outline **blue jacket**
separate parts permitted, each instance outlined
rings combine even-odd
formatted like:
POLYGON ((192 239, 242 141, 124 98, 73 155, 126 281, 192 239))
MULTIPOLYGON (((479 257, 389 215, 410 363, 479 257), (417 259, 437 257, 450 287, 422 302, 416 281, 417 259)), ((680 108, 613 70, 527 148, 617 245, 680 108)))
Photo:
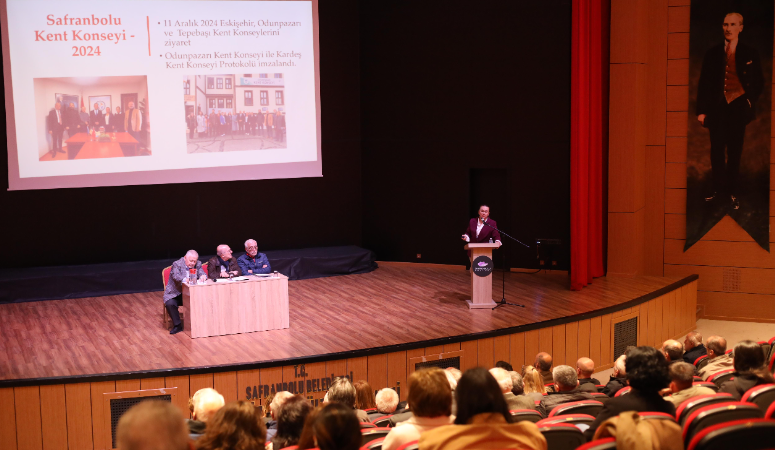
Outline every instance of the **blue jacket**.
POLYGON ((255 258, 255 260, 251 258, 246 254, 241 255, 237 260, 237 262, 241 270, 243 275, 249 275, 248 270, 252 270, 252 274, 267 274, 272 272, 271 266, 266 255, 262 253, 258 253, 255 258), (263 268, 263 264, 268 267, 263 268))

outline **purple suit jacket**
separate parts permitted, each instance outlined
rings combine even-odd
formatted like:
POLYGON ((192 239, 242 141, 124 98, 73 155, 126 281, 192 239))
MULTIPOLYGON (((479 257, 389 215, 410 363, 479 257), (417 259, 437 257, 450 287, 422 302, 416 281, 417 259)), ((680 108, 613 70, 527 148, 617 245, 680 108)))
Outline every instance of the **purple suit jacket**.
POLYGON ((478 237, 476 235, 476 231, 478 222, 478 218, 471 218, 468 228, 465 233, 470 237, 470 243, 487 243, 491 237, 494 242, 502 239, 500 233, 491 227, 497 228, 496 222, 488 217, 486 224, 483 227, 478 237))

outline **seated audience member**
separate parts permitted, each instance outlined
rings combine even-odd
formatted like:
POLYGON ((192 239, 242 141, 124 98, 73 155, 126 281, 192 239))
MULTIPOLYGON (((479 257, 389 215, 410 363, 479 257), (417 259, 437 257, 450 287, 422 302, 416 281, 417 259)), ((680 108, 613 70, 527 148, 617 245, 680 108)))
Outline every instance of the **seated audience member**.
POLYGON ((359 410, 366 410, 370 420, 373 420, 384 415, 376 410, 377 406, 374 391, 366 380, 360 380, 353 383, 356 395, 355 398, 355 408, 359 410))
POLYGON ((684 401, 690 398, 703 395, 711 395, 716 394, 714 390, 706 387, 693 385, 694 370, 694 366, 683 361, 679 361, 674 364, 669 365, 669 374, 672 381, 669 386, 672 395, 665 396, 665 400, 672 402, 676 408, 684 401))
POLYGON ((309 402, 301 395, 294 395, 286 399, 275 416, 277 421, 277 427, 275 435, 271 440, 271 444, 267 448, 267 450, 281 449, 298 444, 306 418, 313 408, 309 402))
POLYGON ((202 264, 198 260, 198 253, 194 250, 189 250, 185 256, 173 262, 168 281, 163 296, 163 301, 166 309, 173 323, 173 327, 170 331, 170 334, 175 334, 183 331, 183 327, 178 308, 183 304, 182 291, 182 282, 188 280, 191 268, 196 271, 196 277, 202 281, 206 280, 207 276, 202 268, 202 264))
POLYGON ((454 421, 455 425, 446 425, 424 432, 419 438, 419 447, 425 450, 452 449, 494 449, 513 448, 546 450, 547 446, 546 440, 533 422, 525 421, 513 423, 503 394, 497 382, 487 370, 482 368, 475 368, 466 371, 461 378, 455 392, 458 408, 458 413, 454 421))
POLYGON ((384 388, 377 392, 375 399, 378 413, 385 415, 392 415, 395 411, 399 402, 399 398, 397 392, 390 388, 384 388))
POLYGON ((544 394, 547 392, 543 382, 543 378, 536 368, 528 365, 523 367, 523 371, 522 375, 524 386, 524 394, 534 401, 539 401, 543 400, 544 394))
POLYGON ((545 352, 541 352, 536 355, 534 366, 539 372, 542 378, 544 386, 545 385, 553 383, 552 365, 553 361, 552 356, 545 352))
MULTIPOLYGON (((445 373, 449 382, 451 388, 453 392, 456 390, 457 384, 463 373, 458 369, 453 367, 445 368, 445 373)), ((456 415, 456 401, 454 395, 452 397, 452 415, 456 415)))
POLYGON ((266 440, 269 441, 274 437, 277 432, 278 424, 277 419, 279 411, 286 401, 295 395, 287 391, 280 391, 275 394, 269 405, 270 419, 264 422, 267 430, 266 440))
POLYGON ((368 414, 363 410, 355 408, 355 403, 356 391, 349 379, 342 377, 336 377, 333 381, 327 393, 328 402, 339 402, 353 409, 359 421, 364 422, 369 422, 368 414))
POLYGON ((258 253, 257 248, 257 241, 250 239, 244 243, 246 253, 238 258, 237 261, 243 275, 260 274, 269 274, 272 270, 268 259, 264 253, 258 253))
POLYGON ((665 357, 669 366, 680 361, 683 361, 683 352, 684 354, 683 346, 680 342, 671 339, 664 342, 661 351, 665 357))
POLYGON ((618 391, 627 385, 626 376, 626 354, 620 356, 615 362, 613 371, 609 381, 603 389, 603 393, 610 397, 614 397, 618 391))
POLYGON ((208 260, 208 276, 210 279, 225 278, 229 278, 233 276, 240 276, 242 273, 236 259, 232 257, 232 251, 228 245, 219 245, 217 248, 217 254, 208 260))
POLYGON ((719 393, 729 393, 739 402, 746 391, 754 387, 764 384, 775 383, 773 376, 769 371, 765 365, 765 355, 760 345, 756 342, 749 340, 745 340, 736 345, 733 352, 734 356, 733 360, 734 368, 734 379, 724 382, 719 390, 719 393))
POLYGON ((595 421, 585 433, 588 439, 592 438, 600 425, 608 419, 626 411, 647 412, 662 412, 675 416, 675 409, 674 404, 660 397, 660 391, 668 386, 670 381, 667 362, 663 354, 652 346, 631 347, 626 354, 626 377, 631 389, 629 394, 609 399, 598 414, 595 421))
POLYGON ((702 336, 697 330, 692 332, 688 333, 684 341, 685 354, 682 357, 685 362, 692 364, 701 356, 707 355, 707 350, 702 342, 702 336))
POLYGON ((519 396, 524 395, 524 382, 521 375, 515 371, 508 372, 511 377, 512 381, 512 391, 511 391, 514 395, 519 396))
POLYGON ((496 362, 494 367, 498 368, 502 368, 508 372, 514 371, 512 365, 507 362, 501 360, 496 362))
POLYGON ((576 371, 580 390, 588 392, 597 392, 597 385, 601 384, 599 380, 592 378, 592 374, 594 373, 595 365, 593 360, 587 357, 578 358, 576 365, 577 366, 576 371))
POLYGON ((204 434, 196 442, 196 450, 216 450, 229 449, 252 450, 264 450, 266 431, 259 409, 249 402, 241 400, 227 404, 216 412, 209 422, 204 434))
POLYGON ((698 376, 707 381, 708 378, 714 374, 720 371, 733 368, 733 356, 725 354, 727 346, 727 342, 723 337, 717 336, 711 336, 707 338, 706 345, 708 356, 708 362, 701 370, 697 371, 698 376))
POLYGON ((438 368, 430 368, 417 371, 410 375, 407 383, 409 408, 413 412, 413 416, 407 420, 399 423, 392 429, 385 439, 381 450, 395 450, 405 444, 419 439, 421 434, 443 425, 448 425, 452 423, 451 411, 452 399, 452 390, 446 378, 445 371, 438 368))
POLYGON ((645 420, 635 411, 627 411, 609 419, 599 427, 595 434, 594 439, 615 438, 618 445, 627 450, 684 450, 681 427, 674 420, 645 420))
POLYGON ((525 396, 517 396, 512 393, 513 383, 510 373, 502 368, 497 367, 489 370, 490 374, 496 379, 506 401, 509 410, 526 409, 535 410, 535 406, 534 401, 525 396))
POLYGON ((223 396, 215 390, 211 388, 204 388, 197 391, 192 398, 190 403, 190 407, 192 415, 192 419, 187 420, 189 432, 192 439, 196 439, 204 433, 206 423, 225 403, 223 396))
POLYGON ((298 446, 298 450, 317 448, 321 450, 358 450, 361 446, 362 439, 359 421, 351 407, 340 402, 332 401, 320 409, 309 414, 305 423, 298 446))
POLYGON ((116 429, 116 444, 118 450, 189 450, 189 440, 188 431, 179 409, 170 403, 156 400, 147 400, 133 406, 121 416, 116 429))
POLYGON ((553 373, 554 387, 554 392, 549 392, 544 399, 544 403, 547 415, 556 407, 562 404, 576 401, 589 400, 594 400, 590 393, 580 389, 576 371, 571 366, 561 365, 554 368, 553 373))

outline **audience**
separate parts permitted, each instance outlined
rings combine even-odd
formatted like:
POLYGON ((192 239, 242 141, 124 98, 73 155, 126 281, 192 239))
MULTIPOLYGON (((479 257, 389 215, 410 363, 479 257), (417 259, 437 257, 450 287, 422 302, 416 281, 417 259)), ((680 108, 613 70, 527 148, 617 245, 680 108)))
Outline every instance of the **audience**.
POLYGON ((451 425, 452 390, 444 370, 437 368, 429 368, 412 373, 407 381, 409 409, 413 412, 413 416, 407 420, 397 424, 390 432, 385 439, 381 450, 394 450, 409 442, 418 440, 421 434, 443 425, 451 425))
POLYGON ((376 399, 377 411, 381 414, 386 415, 390 415, 395 412, 399 402, 399 398, 397 392, 390 388, 382 388, 376 395, 376 399))
MULTIPOLYGON (((457 384, 463 373, 460 370, 453 367, 445 368, 446 375, 453 393, 456 389, 457 384)), ((456 415, 456 400, 453 394, 452 401, 452 415, 456 415)))
POLYGON ((358 418, 351 405, 333 400, 314 414, 309 415, 305 424, 298 446, 298 450, 317 448, 321 450, 358 450, 361 446, 362 437, 358 418))
POLYGON ((601 384, 599 380, 591 377, 594 372, 595 366, 594 362, 591 358, 583 357, 578 359, 576 365, 576 371, 580 390, 588 392, 598 392, 597 385, 601 384))
POLYGON ((276 434, 271 440, 271 444, 267 446, 267 450, 278 450, 298 444, 304 425, 306 419, 313 408, 310 403, 301 395, 294 395, 286 399, 276 414, 277 426, 276 434))
POLYGON ((664 342, 662 346, 661 351, 665 357, 669 365, 671 365, 678 362, 683 361, 682 357, 684 352, 683 346, 680 342, 671 339, 664 342))
POLYGON ((192 419, 187 420, 187 425, 191 439, 196 439, 202 435, 205 431, 206 423, 212 416, 216 412, 225 404, 223 396, 215 390, 211 388, 205 388, 197 391, 189 402, 189 408, 192 414, 192 419))
POLYGON ((545 385, 553 383, 552 364, 553 360, 551 355, 545 352, 541 352, 536 355, 535 360, 534 366, 539 372, 542 378, 544 386, 545 385))
POLYGON ((169 403, 156 400, 147 400, 136 404, 120 417, 116 430, 116 444, 118 450, 189 450, 189 436, 183 417, 178 408, 169 403))
POLYGON ((736 345, 733 352, 734 378, 723 383, 719 390, 720 393, 728 393, 732 395, 734 399, 739 401, 748 389, 764 384, 775 383, 773 376, 765 365, 765 356, 761 346, 756 342, 749 340, 745 340, 736 345))
POLYGON ((542 400, 546 391, 541 374, 532 366, 523 366, 523 371, 522 375, 524 386, 524 395, 528 396, 531 400, 538 401, 542 400))
POLYGON ((720 371, 733 368, 733 359, 731 355, 725 355, 727 343, 723 337, 717 336, 711 336, 707 338, 706 345, 708 356, 708 363, 701 369, 697 371, 698 376, 707 381, 712 375, 720 371))
POLYGON ((683 360, 691 365, 701 356, 707 355, 707 351, 702 341, 702 335, 697 331, 693 331, 688 333, 684 341, 685 352, 683 355, 683 360))
POLYGON ((549 392, 544 401, 547 416, 556 407, 564 403, 585 400, 594 400, 590 393, 580 389, 576 371, 571 366, 561 365, 554 368, 553 372, 554 392, 549 392))
POLYGON ((369 422, 369 416, 365 411, 355 408, 356 391, 349 379, 345 377, 336 377, 333 381, 327 393, 328 402, 338 402, 351 407, 354 409, 356 416, 360 422, 369 422))
POLYGON ((664 398, 672 403, 676 408, 684 401, 690 398, 703 395, 712 395, 716 393, 714 390, 707 387, 693 385, 695 367, 691 364, 682 361, 669 365, 669 373, 671 380, 669 387, 671 394, 664 398))
POLYGON ((615 362, 613 371, 609 381, 603 389, 602 392, 613 398, 618 391, 627 385, 626 376, 626 354, 620 356, 615 362))
POLYGON ((204 434, 196 441, 196 450, 224 450, 229 449, 252 450, 264 450, 265 444, 266 429, 258 409, 248 402, 240 401, 232 402, 219 409, 209 421, 204 434))
POLYGON ((466 371, 459 381, 455 394, 458 408, 458 412, 453 425, 445 425, 426 432, 420 436, 419 445, 424 450, 435 450, 445 448, 460 448, 493 449, 514 448, 547 450, 546 440, 533 422, 525 421, 513 423, 505 399, 497 382, 487 370, 482 368, 474 368, 466 371))
POLYGON ((495 367, 497 368, 501 368, 507 371, 508 372, 512 372, 513 368, 511 364, 505 361, 500 360, 495 363, 495 367))
POLYGON ((512 381, 512 391, 511 391, 514 395, 519 396, 524 394, 524 383, 521 375, 515 371, 511 371, 507 373, 509 373, 511 377, 512 381))
POLYGON ((625 368, 627 381, 632 388, 629 394, 609 399, 598 414, 594 422, 585 433, 588 439, 592 438, 598 427, 608 419, 626 411, 644 412, 649 411, 666 413, 675 416, 675 408, 673 403, 665 400, 659 395, 660 390, 668 386, 670 381, 667 362, 663 354, 653 347, 642 346, 630 348, 626 354, 625 368))
POLYGON ((267 433, 266 440, 269 441, 273 438, 277 431, 277 418, 278 412, 284 403, 286 401, 294 395, 287 391, 280 391, 275 394, 269 406, 270 420, 265 421, 265 425, 267 429, 267 433))
POLYGON ((353 388, 354 386, 356 394, 355 401, 355 405, 356 409, 365 410, 376 410, 377 407, 374 392, 369 383, 365 380, 360 380, 353 383, 353 388))
POLYGON ((509 372, 502 368, 497 367, 489 370, 490 373, 496 380, 504 396, 509 410, 528 409, 534 410, 535 408, 533 400, 525 396, 517 396, 512 393, 513 385, 512 377, 509 372))

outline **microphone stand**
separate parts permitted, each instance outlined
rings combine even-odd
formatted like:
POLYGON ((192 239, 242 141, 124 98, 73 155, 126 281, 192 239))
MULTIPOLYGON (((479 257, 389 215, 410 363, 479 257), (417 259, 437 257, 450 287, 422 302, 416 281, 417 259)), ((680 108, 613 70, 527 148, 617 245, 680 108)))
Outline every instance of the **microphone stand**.
MULTIPOLYGON (((506 261, 506 256, 504 250, 503 257, 503 262, 502 285, 502 298, 495 307, 491 308, 494 310, 499 307, 507 305, 515 306, 525 308, 525 305, 507 302, 505 296, 505 283, 506 261)), ((530 247, 517 239, 502 231, 497 228, 490 225, 484 220, 483 224, 493 229, 503 235, 506 236, 522 245, 527 248, 530 247)))

